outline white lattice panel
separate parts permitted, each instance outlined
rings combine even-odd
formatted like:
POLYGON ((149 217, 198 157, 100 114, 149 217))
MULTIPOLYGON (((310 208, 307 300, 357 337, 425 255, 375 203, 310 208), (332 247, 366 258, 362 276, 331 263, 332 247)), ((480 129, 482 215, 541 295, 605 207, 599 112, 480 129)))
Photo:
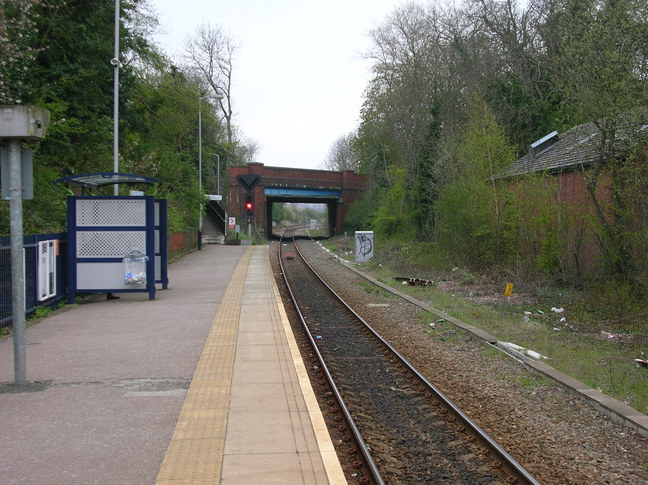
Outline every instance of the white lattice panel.
POLYGON ((77 234, 77 258, 83 258, 124 257, 134 250, 138 250, 145 254, 146 250, 146 233, 143 231, 79 231, 77 234))
POLYGON ((76 220, 77 227, 122 226, 122 227, 137 226, 144 226, 146 223, 146 209, 145 200, 141 199, 80 199, 76 201, 77 222, 76 220))
POLYGON ((160 224, 160 204, 159 202, 155 202, 154 207, 154 215, 155 213, 154 220, 154 224, 155 226, 159 226, 160 224))
POLYGON ((154 242, 155 248, 154 250, 156 254, 160 253, 160 231, 158 230, 155 231, 155 235, 154 242))

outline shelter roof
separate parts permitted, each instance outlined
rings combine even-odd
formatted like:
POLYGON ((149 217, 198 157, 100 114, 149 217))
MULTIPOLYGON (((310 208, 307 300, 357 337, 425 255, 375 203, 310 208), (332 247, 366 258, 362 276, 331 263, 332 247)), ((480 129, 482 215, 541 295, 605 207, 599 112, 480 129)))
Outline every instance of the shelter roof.
POLYGON ((156 179, 140 175, 132 174, 109 172, 98 172, 96 173, 78 174, 58 179, 54 182, 76 184, 88 188, 95 188, 107 185, 122 184, 148 184, 161 183, 156 179))

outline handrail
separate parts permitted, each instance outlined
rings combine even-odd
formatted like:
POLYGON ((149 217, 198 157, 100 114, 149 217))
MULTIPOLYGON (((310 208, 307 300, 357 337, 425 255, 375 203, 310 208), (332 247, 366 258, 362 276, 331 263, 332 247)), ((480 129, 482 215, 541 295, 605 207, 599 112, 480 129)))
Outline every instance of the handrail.
POLYGON ((214 209, 210 204, 206 204, 207 210, 207 211, 211 210, 223 223, 224 225, 225 221, 225 218, 214 209))

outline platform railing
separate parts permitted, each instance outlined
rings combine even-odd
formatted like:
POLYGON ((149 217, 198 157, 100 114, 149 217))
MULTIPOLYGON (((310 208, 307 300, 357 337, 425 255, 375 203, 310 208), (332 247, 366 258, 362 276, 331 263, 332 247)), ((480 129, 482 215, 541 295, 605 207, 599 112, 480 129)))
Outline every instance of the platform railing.
MULTIPOLYGON (((66 289, 65 273, 67 236, 65 232, 64 233, 28 235, 24 237, 25 270, 25 310, 27 315, 31 314, 40 306, 53 306, 64 298, 66 289), (54 247, 54 272, 47 276, 54 279, 50 283, 55 290, 52 296, 39 302, 39 287, 39 253, 39 243, 43 241, 56 241, 54 247)), ((12 317, 11 260, 12 258, 10 240, 9 236, 0 236, 0 327, 6 327, 11 325, 12 317)))

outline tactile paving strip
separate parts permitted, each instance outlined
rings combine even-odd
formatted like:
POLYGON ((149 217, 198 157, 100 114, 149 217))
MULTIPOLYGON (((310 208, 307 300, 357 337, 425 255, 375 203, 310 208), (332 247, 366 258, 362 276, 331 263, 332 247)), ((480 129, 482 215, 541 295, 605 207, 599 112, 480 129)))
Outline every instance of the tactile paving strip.
POLYGON ((240 313, 246 275, 252 251, 248 249, 241 258, 234 272, 215 317, 202 354, 198 363, 172 438, 158 475, 155 485, 175 485, 183 483, 212 485, 219 482, 222 469, 224 445, 233 366, 236 348, 240 313))

